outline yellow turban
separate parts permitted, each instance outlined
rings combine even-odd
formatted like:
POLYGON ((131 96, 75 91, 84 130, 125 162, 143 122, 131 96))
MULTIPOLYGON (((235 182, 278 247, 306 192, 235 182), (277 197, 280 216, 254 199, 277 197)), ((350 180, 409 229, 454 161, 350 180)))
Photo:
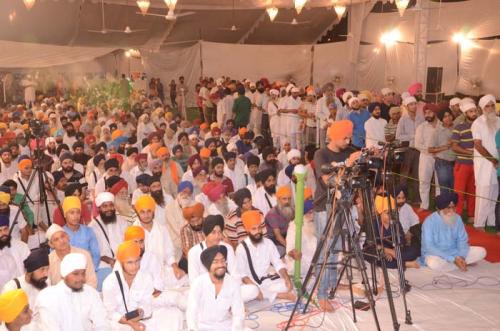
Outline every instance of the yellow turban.
POLYGON ((142 195, 144 196, 139 197, 136 202, 135 204, 135 208, 137 212, 138 213, 143 210, 147 210, 148 209, 154 211, 156 206, 156 204, 154 200, 151 196, 147 195, 142 195))
MULTIPOLYGON (((387 199, 387 197, 377 196, 375 199, 375 209, 378 214, 381 214, 388 211, 389 209, 387 199)), ((391 197, 390 196, 391 209, 395 209, 395 202, 393 198, 391 197)))
POLYGON ((290 186, 287 185, 279 187, 276 193, 276 197, 279 198, 286 197, 290 197, 292 196, 292 192, 290 186))
POLYGON ((126 241, 122 243, 118 246, 118 247, 116 255, 117 260, 123 263, 128 259, 133 258, 137 258, 140 256, 141 250, 139 244, 133 241, 126 241))
POLYGON ((76 209, 81 210, 81 203, 80 198, 79 198, 75 196, 69 196, 65 198, 62 205, 64 215, 66 215, 68 211, 72 209, 76 209))
POLYGON ((139 226, 129 226, 126 230, 124 236, 124 241, 135 240, 144 240, 145 238, 145 232, 143 228, 139 226))
POLYGON ((16 289, 4 293, 0 295, 0 322, 10 323, 16 319, 23 310, 28 304, 28 298, 24 290, 20 289, 16 289))
POLYGON ((253 227, 262 223, 262 214, 257 210, 250 210, 244 212, 241 217, 241 220, 243 224, 245 229, 248 231, 253 227))
POLYGON ((113 132, 111 135, 112 140, 114 140, 122 136, 123 136, 123 132, 120 130, 118 129, 114 131, 113 132))
POLYGON ((0 192, 0 202, 8 205, 10 201, 10 194, 4 192, 0 192))
POLYGON ((27 168, 28 167, 32 167, 32 161, 29 159, 22 159, 18 164, 18 168, 19 170, 23 170, 27 168))
POLYGON ((6 130, 8 128, 6 123, 1 122, 0 125, 0 129, 5 129, 6 130))

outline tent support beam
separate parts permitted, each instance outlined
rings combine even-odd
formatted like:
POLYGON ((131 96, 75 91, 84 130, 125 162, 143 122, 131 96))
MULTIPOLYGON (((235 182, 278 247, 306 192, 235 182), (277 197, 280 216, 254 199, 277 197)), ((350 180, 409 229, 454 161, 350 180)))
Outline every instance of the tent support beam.
POLYGON ((335 14, 333 21, 313 40, 313 44, 317 44, 326 33, 330 30, 337 24, 339 23, 338 17, 335 14))
POLYGON ((244 44, 250 35, 251 35, 264 19, 267 15, 266 11, 263 11, 263 12, 256 20, 244 35, 238 40, 237 44, 244 44))

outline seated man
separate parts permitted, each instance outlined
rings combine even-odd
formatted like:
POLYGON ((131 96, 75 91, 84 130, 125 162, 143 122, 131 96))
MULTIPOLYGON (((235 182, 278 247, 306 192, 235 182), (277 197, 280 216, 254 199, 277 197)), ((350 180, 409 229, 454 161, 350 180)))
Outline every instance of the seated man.
POLYGON ((244 284, 253 285, 259 289, 257 300, 268 299, 272 302, 277 298, 293 301, 296 297, 293 291, 293 285, 287 273, 286 267, 281 260, 277 249, 271 240, 263 237, 261 225, 262 221, 262 215, 259 211, 251 210, 243 213, 241 218, 245 228, 248 233, 248 237, 239 244, 236 250, 236 254, 237 274, 241 277, 244 284), (280 274, 270 274, 269 270, 271 266, 280 274))
POLYGON ((265 217, 265 221, 267 230, 267 237, 276 245, 281 259, 286 253, 286 240, 289 223, 294 219, 294 210, 291 205, 292 192, 289 186, 281 186, 276 193, 277 201, 276 206, 269 210, 265 217))
POLYGON ((418 216, 410 205, 406 202, 408 194, 405 186, 399 186, 395 188, 396 205, 398 210, 399 216, 399 220, 403 229, 405 236, 406 241, 406 245, 411 245, 417 247, 420 251, 421 233, 421 225, 418 216))
POLYGON ((204 209, 203 204, 198 202, 191 206, 183 208, 182 211, 183 217, 188 223, 183 226, 180 231, 180 235, 183 254, 179 266, 187 273, 187 259, 189 250, 194 246, 198 244, 204 240, 205 236, 202 230, 203 218, 204 209))
POLYGON ((188 306, 186 314, 188 330, 243 330, 244 315, 245 315, 243 302, 241 296, 239 282, 227 273, 227 265, 226 260, 228 251, 226 246, 216 245, 208 248, 203 251, 200 256, 201 262, 208 271, 196 279, 189 290, 188 306))
POLYGON ((483 247, 473 246, 469 246, 468 237, 461 216, 455 212, 455 206, 458 200, 458 194, 446 192, 436 197, 436 205, 438 210, 426 218, 422 228, 422 257, 425 263, 431 269, 445 272, 454 270, 457 268, 463 271, 467 271, 467 265, 478 262, 486 257, 486 251, 483 247))
POLYGON ((0 295, 0 330, 19 330, 28 331, 37 329, 32 321, 32 314, 29 303, 28 297, 23 289, 14 289, 0 295))

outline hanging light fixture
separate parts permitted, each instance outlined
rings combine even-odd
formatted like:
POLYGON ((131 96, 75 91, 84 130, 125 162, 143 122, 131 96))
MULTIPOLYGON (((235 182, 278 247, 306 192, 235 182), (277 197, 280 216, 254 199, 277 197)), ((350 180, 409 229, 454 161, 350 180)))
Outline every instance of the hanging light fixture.
POLYGON ((347 9, 347 7, 343 5, 336 5, 335 4, 334 9, 338 17, 339 21, 341 20, 345 13, 347 9))
POLYGON ((266 10, 267 13, 269 17, 271 22, 273 22, 276 17, 278 13, 278 8, 276 7, 268 7, 266 10))
POLYGON ((11 24, 15 19, 16 17, 16 12, 15 10, 11 12, 10 12, 8 17, 11 24))
POLYGON ((404 15, 405 11, 407 8, 409 4, 409 0, 396 0, 396 6, 398 10, 401 17, 404 15))
POLYGON ((25 6, 29 11, 34 5, 36 0, 23 0, 25 6))
POLYGON ((174 11, 178 0, 164 0, 165 3, 169 9, 173 11, 173 9, 174 11))
POLYGON ((307 0, 294 0, 294 5, 298 15, 299 14, 300 14, 302 10, 307 2, 307 0))
POLYGON ((137 0, 136 2, 143 16, 144 15, 147 13, 150 6, 150 1, 148 0, 137 0))

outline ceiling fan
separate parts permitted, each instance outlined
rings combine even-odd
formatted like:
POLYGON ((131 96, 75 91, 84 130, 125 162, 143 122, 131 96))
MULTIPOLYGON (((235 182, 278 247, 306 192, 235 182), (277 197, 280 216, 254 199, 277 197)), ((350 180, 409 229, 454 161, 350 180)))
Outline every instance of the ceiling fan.
POLYGON ((300 22, 295 19, 297 18, 292 18, 294 19, 290 22, 282 21, 274 21, 274 23, 279 24, 291 25, 293 26, 306 25, 310 24, 311 21, 302 21, 300 22))
POLYGON ((105 0, 101 0, 102 27, 101 30, 96 30, 88 29, 87 31, 91 33, 99 33, 104 35, 110 33, 120 33, 131 34, 133 33, 146 31, 146 29, 140 29, 134 30, 130 28, 131 27, 127 25, 124 30, 112 29, 110 29, 106 28, 105 23, 104 1, 105 0))
POLYGON ((219 30, 235 32, 239 30, 239 28, 235 25, 234 21, 235 23, 234 15, 235 17, 235 4, 234 0, 233 0, 232 5, 232 22, 233 22, 232 26, 228 28, 229 27, 221 27, 217 29, 219 30))
POLYGON ((168 21, 174 21, 178 18, 187 16, 195 14, 195 12, 184 12, 176 14, 175 15, 174 10, 170 9, 169 9, 167 14, 165 15, 152 13, 148 13, 144 14, 140 12, 136 12, 136 14, 152 16, 163 17, 168 21))

